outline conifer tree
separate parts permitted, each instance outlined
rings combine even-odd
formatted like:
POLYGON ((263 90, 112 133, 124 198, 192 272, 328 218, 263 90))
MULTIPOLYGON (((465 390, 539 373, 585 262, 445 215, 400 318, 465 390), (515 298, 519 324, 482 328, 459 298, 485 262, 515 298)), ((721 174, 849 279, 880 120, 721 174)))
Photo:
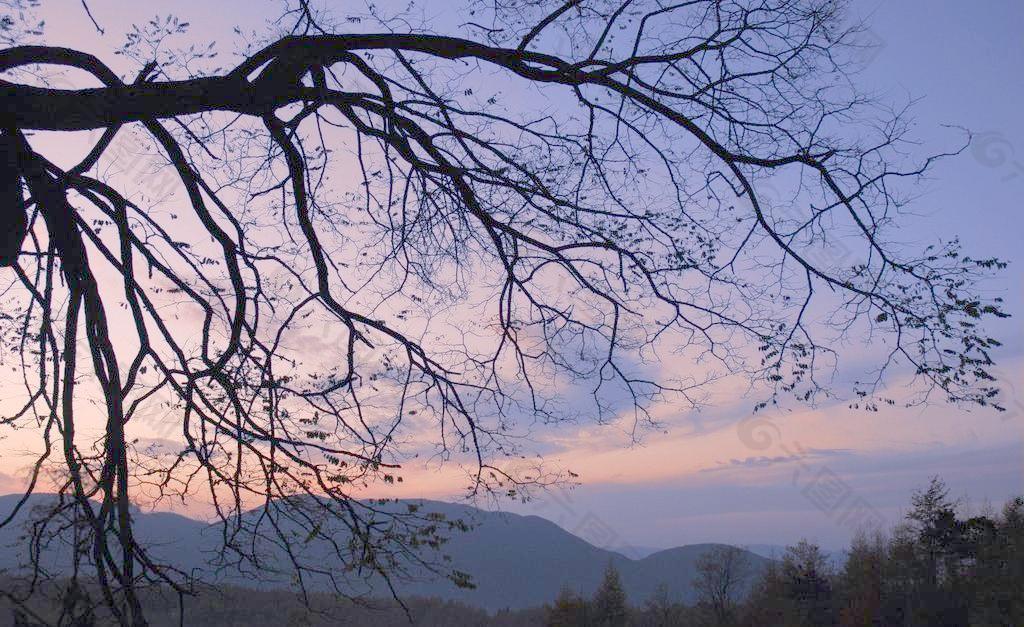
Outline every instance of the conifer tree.
POLYGON ((561 589, 553 605, 547 608, 547 618, 546 623, 547 627, 578 627, 586 624, 586 603, 580 596, 576 594, 567 583, 561 589))
POLYGON ((625 592, 622 585, 620 576, 613 564, 609 562, 604 574, 603 582, 595 594, 593 603, 595 618, 595 624, 604 627, 617 627, 626 625, 627 615, 627 601, 625 592))

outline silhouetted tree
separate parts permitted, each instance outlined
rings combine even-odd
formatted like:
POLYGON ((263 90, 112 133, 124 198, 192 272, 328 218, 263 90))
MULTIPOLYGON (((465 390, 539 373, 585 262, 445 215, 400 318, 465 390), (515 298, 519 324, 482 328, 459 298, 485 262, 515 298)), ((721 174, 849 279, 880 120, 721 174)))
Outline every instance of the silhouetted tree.
POLYGON ((911 508, 907 515, 907 520, 914 535, 913 540, 914 553, 912 558, 918 562, 914 569, 921 579, 911 582, 914 610, 909 618, 916 625, 939 624, 958 624, 966 621, 962 595, 949 593, 959 582, 959 568, 958 549, 961 544, 963 527, 957 516, 957 504, 949 498, 948 486, 938 477, 933 477, 926 488, 915 491, 911 498, 911 508))
POLYGON ((911 509, 906 516, 917 532, 917 545, 923 553, 927 571, 927 584, 934 588, 942 577, 948 574, 950 564, 947 559, 952 555, 959 531, 956 514, 956 504, 949 499, 947 486, 939 477, 933 477, 926 489, 915 491, 911 499, 911 509))
POLYGON ((678 619, 676 609, 670 598, 668 588, 666 584, 663 583, 658 585, 651 597, 646 601, 644 611, 646 621, 642 624, 652 627, 669 627, 678 623, 678 619))
POLYGON ((626 595, 618 571, 610 561, 605 570, 602 582, 595 593, 592 603, 593 609, 591 619, 593 625, 604 627, 625 627, 628 616, 628 608, 626 595))
POLYGON ((563 585, 553 605, 546 611, 546 626, 551 627, 578 627, 586 624, 587 614, 586 602, 567 585, 563 585))
POLYGON ((783 557, 781 571, 786 598, 793 604, 795 625, 820 626, 832 624, 833 620, 832 588, 830 580, 830 568, 826 558, 818 545, 802 540, 797 545, 788 547, 783 557))
POLYGON ((958 625, 1015 625, 1021 622, 1024 595, 1017 584, 1024 562, 1018 547, 1011 538, 1021 499, 1011 499, 998 516, 980 515, 964 519, 960 518, 943 482, 935 477, 927 488, 914 492, 907 523, 898 527, 888 540, 879 533, 854 539, 843 572, 836 578, 834 599, 841 625, 886 625, 912 627, 941 624, 958 625))
POLYGON ((701 555, 696 565, 697 573, 692 583, 693 587, 697 594, 697 602, 708 610, 711 616, 711 625, 726 626, 734 623, 736 607, 745 586, 752 575, 750 561, 747 552, 736 547, 721 545, 714 548, 701 555))
POLYGON ((788 625, 787 620, 791 612, 786 598, 780 564, 775 560, 771 560, 756 581, 750 594, 742 610, 740 624, 746 627, 753 627, 761 625, 788 625))
POLYGON ((872 533, 859 533, 853 539, 841 572, 838 577, 837 604, 839 608, 838 625, 854 627, 882 625, 882 614, 884 591, 884 573, 887 557, 887 546, 885 538, 879 529, 872 533))
POLYGON ((62 595, 62 612, 57 624, 61 627, 95 627, 96 621, 92 600, 86 590, 82 587, 78 581, 73 579, 67 586, 62 595))
MULTIPOLYGON (((60 497, 35 528, 36 542, 70 528, 85 530, 71 545, 120 625, 145 625, 139 589, 152 583, 189 594, 196 577, 159 562, 135 537, 131 495, 187 500, 204 491, 224 529, 217 564, 259 570, 266 547, 285 552, 300 587, 312 577, 343 593, 368 579, 399 577, 409 564, 426 566, 462 585, 470 582, 429 551, 448 530, 416 512, 395 513, 352 497, 364 486, 401 481, 402 463, 426 447, 469 470, 469 492, 517 496, 571 476, 524 463, 522 426, 590 416, 600 422, 632 415, 637 429, 654 424, 652 403, 699 406, 706 386, 728 372, 754 381, 759 408, 785 400, 812 401, 821 391, 816 373, 835 367, 834 342, 851 336, 889 343, 872 381, 895 369, 915 376, 913 390, 985 406, 995 397, 985 319, 1006 315, 977 286, 1003 262, 964 254, 954 241, 916 252, 898 241, 903 183, 925 174, 933 159, 905 164, 906 120, 880 118, 846 74, 859 25, 845 26, 844 1, 699 0, 670 4, 655 0, 466 0, 474 17, 436 32, 409 15, 339 20, 295 0, 265 38, 243 44, 242 60, 228 69, 205 47, 177 44, 189 24, 170 17, 139 26, 116 53, 131 69, 123 76, 91 53, 43 44, 33 11, 10 12, 0 52, 0 178, 4 184, 0 253, 6 279, 2 349, 13 354, 18 384, 5 387, 4 429, 36 430, 42 444, 25 496, 49 482, 60 497), (164 164, 137 177, 112 174, 125 133, 131 146, 164 164), (297 526, 352 568, 324 569, 285 528, 297 526), (643 362, 664 345, 687 367, 654 377, 643 362), (80 159, 66 153, 71 133, 100 133, 80 159), (75 70, 58 86, 38 66, 75 70), (509 91, 537 94, 524 103, 501 94, 509 91)), ((855 390, 870 408, 882 400, 870 385, 855 390)))
POLYGON ((801 540, 797 545, 787 547, 780 563, 771 562, 755 585, 742 614, 741 623, 745 625, 777 625, 787 627, 806 627, 832 625, 834 621, 831 574, 826 558, 817 545, 801 540))
POLYGON ((977 558, 970 571, 973 577, 975 594, 971 608, 971 624, 988 625, 1024 625, 1024 586, 1019 585, 1024 579, 1024 496, 1019 496, 1006 503, 996 524, 994 534, 984 536, 986 542, 977 548, 977 558))

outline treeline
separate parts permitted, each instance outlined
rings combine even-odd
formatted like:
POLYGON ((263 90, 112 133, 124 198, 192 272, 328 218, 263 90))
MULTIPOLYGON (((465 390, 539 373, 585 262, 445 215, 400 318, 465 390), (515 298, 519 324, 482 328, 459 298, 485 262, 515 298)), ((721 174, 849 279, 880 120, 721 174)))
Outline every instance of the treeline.
MULTIPOLYGON (((184 623, 194 627, 269 625, 312 627, 371 625, 379 626, 580 627, 764 627, 878 626, 907 627, 941 626, 1018 627, 1024 624, 1024 497, 1013 498, 998 512, 966 517, 941 480, 935 478, 927 488, 914 493, 906 520, 889 533, 862 534, 851 543, 844 566, 835 569, 818 546, 802 540, 762 570, 754 570, 746 551, 721 545, 701 557, 692 585, 697 601, 691 605, 672 601, 666 587, 659 588, 649 600, 628 599, 615 568, 609 563, 597 593, 585 599, 567 585, 544 607, 491 614, 463 604, 433 599, 406 599, 403 607, 394 601, 354 602, 314 593, 305 604, 293 592, 229 587, 212 588, 186 600, 184 623)), ((54 585, 50 591, 51 604, 34 607, 34 612, 47 618, 47 623, 71 627, 90 627, 111 623, 87 591, 54 585)), ((179 625, 177 597, 150 590, 144 598, 153 627, 179 625)), ((39 624, 0 598, 0 626, 4 617, 26 627, 39 624)))
MULTIPOLYGON (((545 608, 500 612, 492 616, 483 610, 452 601, 412 598, 403 600, 404 607, 393 600, 345 600, 329 594, 311 593, 305 603, 293 590, 261 590, 231 586, 201 589, 184 600, 184 620, 180 621, 178 596, 150 589, 141 592, 150 627, 178 627, 183 624, 189 627, 409 627, 413 625, 420 627, 516 627, 545 625, 545 608)), ((117 623, 99 603, 98 590, 82 591, 71 594, 65 584, 41 591, 50 599, 48 603, 37 601, 31 604, 30 613, 21 612, 8 601, 0 597, 0 626, 35 627, 42 625, 59 625, 63 627, 106 627, 117 623), (77 596, 89 603, 76 603, 71 597, 77 596)))
POLYGON ((805 544, 789 550, 780 563, 772 565, 757 584, 754 592, 736 611, 736 619, 724 625, 838 625, 847 626, 876 625, 913 627, 938 625, 975 626, 1024 626, 1024 497, 1013 498, 997 513, 963 517, 942 481, 934 478, 927 489, 915 493, 905 521, 890 534, 875 533, 858 536, 849 548, 847 561, 841 571, 833 573, 816 548, 805 544))
POLYGON ((699 601, 690 606, 669 602, 663 589, 639 607, 630 607, 611 567, 594 599, 582 599, 566 588, 546 611, 546 624, 551 627, 599 626, 618 627, 665 627, 678 625, 700 627, 806 627, 841 626, 929 627, 933 626, 1024 627, 1024 497, 1013 498, 997 513, 964 517, 942 480, 935 478, 926 489, 914 493, 906 520, 887 535, 879 531, 854 538, 842 568, 833 568, 819 547, 804 540, 790 548, 758 575, 753 576, 744 552, 728 546, 703 555, 693 585, 699 601))

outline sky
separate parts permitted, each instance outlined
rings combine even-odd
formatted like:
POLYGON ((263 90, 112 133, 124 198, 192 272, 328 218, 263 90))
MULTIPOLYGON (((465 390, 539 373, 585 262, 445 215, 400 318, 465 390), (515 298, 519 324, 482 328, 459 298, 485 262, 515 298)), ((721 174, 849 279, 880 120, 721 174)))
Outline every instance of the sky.
MULTIPOLYGON (((743 410, 733 414, 719 431, 690 437, 682 428, 627 451, 608 447, 598 456, 582 455, 594 468, 584 479, 601 472, 607 479, 587 482, 564 499, 552 498, 535 511, 563 517, 563 525, 601 543, 665 547, 703 541, 788 544, 803 536, 831 548, 842 548, 851 538, 850 515, 843 517, 851 503, 866 503, 892 525, 902 516, 912 492, 937 474, 976 512, 1024 490, 1024 347, 1019 314, 1000 328, 1007 341, 998 356, 1009 409, 1002 415, 938 405, 872 416, 841 406, 771 418, 770 446, 760 450, 743 444, 743 410), (832 498, 822 498, 815 488, 826 481, 836 487, 832 498), (822 452, 800 455, 797 447, 822 452)), ((1021 67, 1024 60, 1024 4, 1014 1, 975 3, 918 0, 853 4, 867 19, 876 50, 867 56, 860 84, 881 97, 898 102, 914 99, 915 130, 922 138, 942 141, 947 125, 969 128, 979 139, 962 157, 939 164, 917 205, 927 218, 918 222, 924 237, 960 236, 966 248, 1018 262, 985 288, 1006 297, 1009 312, 1020 312, 1024 294, 1024 274, 1020 254, 1024 223, 1024 128, 1018 111, 1024 95, 1021 67)), ((713 422, 722 416, 713 409, 707 413, 713 422)))
MULTIPOLYGON (((939 163, 915 203, 915 234, 922 242, 958 235, 968 251, 1011 259, 1010 269, 981 288, 990 295, 1002 295, 1014 317, 994 328, 1005 346, 996 354, 1008 412, 969 411, 940 404, 874 413, 851 409, 844 403, 751 416, 749 401, 721 404, 696 413, 659 408, 666 430, 646 434, 638 444, 617 426, 569 426, 534 434, 552 449, 551 459, 579 473, 581 485, 569 491, 557 490, 528 503, 502 502, 501 508, 547 517, 592 543, 607 547, 664 547, 711 541, 739 544, 788 544, 805 537, 833 550, 845 546, 858 523, 875 517, 889 525, 899 520, 913 490, 939 474, 971 512, 1024 492, 1024 339, 1020 318, 1024 313, 1024 269, 1020 253, 1024 219, 1020 199, 1024 189, 1024 127, 1018 115, 1024 92, 1020 69, 1024 63, 1024 2, 1001 0, 978 4, 945 0, 857 1, 853 7, 869 21, 868 39, 875 47, 864 54, 860 85, 884 100, 901 103, 913 100, 914 131, 926 144, 947 145, 960 139, 953 127, 964 127, 976 134, 976 143, 961 156, 939 163)), ((61 3, 61 12, 47 14, 49 42, 87 48, 110 62, 125 25, 161 12, 164 3, 91 0, 90 6, 107 35, 97 35, 72 3, 61 3)), ((259 26, 261 6, 270 17, 274 3, 225 0, 211 13, 208 2, 178 1, 174 12, 196 25, 197 33, 228 36, 234 24, 259 26)), ((449 473, 432 469, 409 472, 403 485, 388 495, 452 499, 458 492, 449 473)), ((18 486, 17 468, 0 460, 0 494, 18 486)), ((426 13, 443 13, 446 2, 419 3, 426 13)))
MULTIPOLYGON (((706 541, 758 544, 789 544, 803 536, 832 549, 844 547, 853 533, 849 511, 875 511, 892 525, 902 517, 912 491, 939 474, 970 510, 979 511, 1024 491, 1024 340, 1019 314, 998 328, 1006 339, 998 357, 1009 409, 1004 415, 937 405, 909 410, 890 410, 880 417, 840 406, 772 417, 765 449, 745 445, 743 409, 729 416, 712 408, 704 419, 725 425, 713 433, 690 436, 683 427, 628 450, 607 447, 597 456, 580 454, 591 466, 582 470, 585 484, 565 498, 550 498, 532 509, 540 515, 560 516, 562 525, 598 543, 663 547, 706 541), (826 483, 834 488, 826 499, 815 488, 826 483), (599 473, 607 477, 601 481, 586 480, 599 473)), ((915 132, 928 141, 951 137, 943 126, 966 127, 979 139, 961 158, 939 163, 916 206, 927 218, 917 222, 923 238, 959 235, 966 248, 1017 262, 985 288, 1005 297, 1010 312, 1020 312, 1024 299, 1024 274, 1020 254, 1024 225, 1024 128, 1018 111, 1024 96, 1021 68, 1024 61, 1024 4, 1012 1, 965 3, 952 1, 904 0, 897 2, 854 2, 869 23, 868 38, 877 48, 866 56, 860 85, 896 103, 914 99, 915 132)))

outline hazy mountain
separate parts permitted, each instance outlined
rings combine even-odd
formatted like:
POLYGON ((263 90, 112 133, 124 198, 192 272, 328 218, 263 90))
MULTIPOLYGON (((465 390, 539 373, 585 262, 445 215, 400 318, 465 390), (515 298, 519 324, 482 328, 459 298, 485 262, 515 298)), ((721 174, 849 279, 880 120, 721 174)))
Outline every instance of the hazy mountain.
POLYGON ((641 559, 658 552, 665 550, 665 547, 636 546, 637 545, 625 545, 610 549, 621 554, 634 559, 641 559))
MULTIPOLYGON (((456 600, 491 610, 536 606, 552 600, 564 584, 587 596, 596 589, 609 561, 619 570, 628 595, 636 604, 651 596, 660 584, 665 584, 674 600, 693 600, 691 585, 698 557, 715 545, 698 544, 657 551, 641 559, 631 559, 617 552, 596 547, 543 518, 486 511, 463 505, 432 501, 404 501, 391 506, 405 508, 410 504, 418 505, 422 511, 440 514, 449 520, 461 519, 473 527, 468 532, 453 532, 442 551, 451 557, 451 567, 471 574, 475 589, 462 589, 443 579, 427 580, 425 571, 397 585, 398 594, 456 600)), ((136 512, 138 541, 149 545, 158 558, 169 560, 181 569, 205 568, 211 551, 220 539, 221 528, 173 514, 136 512)), ((287 586, 291 581, 284 553, 270 541, 259 542, 266 557, 260 585, 252 574, 225 571, 218 575, 219 581, 267 587, 287 586)), ((294 522, 284 531, 303 540, 296 543, 305 558, 328 570, 340 573, 345 565, 332 562, 325 538, 311 536, 307 527, 294 522)), ((26 557, 23 520, 0 531, 0 569, 14 570, 26 557)), ((378 578, 366 577, 361 592, 374 596, 388 596, 388 590, 378 578)), ((18 496, 0 497, 0 516, 10 511, 18 496)), ((47 560, 48 566, 59 572, 68 566, 61 554, 47 560)), ((755 570, 760 570, 770 560, 752 553, 747 553, 755 570)), ((310 575, 305 581, 311 588, 325 588, 326 581, 310 575)), ((33 506, 52 502, 53 496, 33 496, 33 506)), ((321 529, 319 535, 345 541, 342 533, 326 533, 321 529)), ((246 515, 254 519, 263 512, 255 510, 246 515)))

